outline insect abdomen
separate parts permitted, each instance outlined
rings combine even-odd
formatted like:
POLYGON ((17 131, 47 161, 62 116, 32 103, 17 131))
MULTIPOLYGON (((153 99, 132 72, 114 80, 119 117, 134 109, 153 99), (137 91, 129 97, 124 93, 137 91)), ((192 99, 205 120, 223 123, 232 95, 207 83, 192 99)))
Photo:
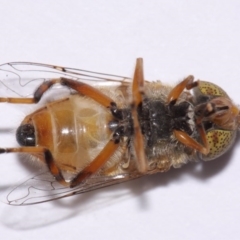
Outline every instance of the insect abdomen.
POLYGON ((111 132, 108 127, 108 123, 112 116, 107 110, 88 98, 77 95, 73 95, 68 98, 49 103, 46 108, 43 109, 32 114, 32 118, 36 133, 36 145, 45 147, 50 150, 60 169, 64 171, 76 172, 77 170, 81 169, 92 161, 102 149, 111 136, 111 132))

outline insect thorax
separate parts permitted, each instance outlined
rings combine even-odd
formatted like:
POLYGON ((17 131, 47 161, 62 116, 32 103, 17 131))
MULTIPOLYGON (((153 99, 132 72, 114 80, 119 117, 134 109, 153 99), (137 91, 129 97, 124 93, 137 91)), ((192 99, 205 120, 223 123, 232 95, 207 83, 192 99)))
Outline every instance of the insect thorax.
POLYGON ((147 99, 143 102, 142 106, 139 110, 139 119, 142 130, 144 136, 146 141, 147 147, 152 147, 160 141, 162 140, 166 140, 170 142, 172 138, 173 129, 180 130, 185 132, 192 136, 193 132, 193 117, 191 113, 192 111, 192 106, 189 102, 183 101, 178 104, 174 105, 168 105, 160 100, 155 100, 147 99))
MULTIPOLYGON (((149 164, 149 165, 154 164, 154 168, 159 164, 161 169, 161 166, 164 161, 163 171, 167 171, 170 166, 179 167, 188 160, 193 151, 177 141, 172 133, 174 129, 183 131, 195 137, 196 131, 194 122, 193 105, 187 101, 182 100, 178 103, 174 105, 168 105, 161 99, 156 99, 146 98, 138 108, 138 118, 143 136, 144 137, 146 158, 149 164)), ((113 131, 122 127, 122 137, 129 137, 129 148, 133 149, 132 135, 134 134, 133 121, 130 108, 125 108, 123 109, 119 109, 119 113, 123 116, 121 121, 112 121, 109 125, 112 131, 113 131)))

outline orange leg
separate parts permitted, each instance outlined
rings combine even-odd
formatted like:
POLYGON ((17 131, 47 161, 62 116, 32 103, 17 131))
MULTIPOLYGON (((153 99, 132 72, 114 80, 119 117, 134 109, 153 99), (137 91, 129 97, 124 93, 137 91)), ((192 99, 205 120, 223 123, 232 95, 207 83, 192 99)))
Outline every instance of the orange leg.
POLYGON ((144 139, 141 130, 140 124, 138 119, 138 115, 137 110, 139 106, 140 108, 142 103, 142 99, 144 84, 143 65, 143 61, 140 57, 139 59, 137 59, 133 81, 132 92, 133 97, 132 106, 132 113, 134 132, 133 140, 134 146, 137 162, 137 164, 139 172, 143 173, 147 171, 147 163, 145 155, 144 146, 144 139))
POLYGON ((175 86, 169 94, 167 99, 167 103, 170 104, 175 104, 177 100, 181 94, 184 90, 185 89, 189 90, 193 88, 198 86, 198 81, 194 82, 194 77, 191 75, 190 75, 176 86, 175 86))
POLYGON ((20 147, 18 148, 9 148, 3 149, 5 148, 0 148, 0 153, 27 153, 35 155, 35 154, 37 155, 42 154, 45 161, 51 173, 59 183, 65 186, 69 186, 69 183, 65 181, 60 169, 56 165, 51 153, 48 149, 41 147, 20 147))
POLYGON ((205 155, 207 155, 209 152, 209 148, 206 139, 206 133, 205 135, 204 129, 202 129, 203 131, 199 131, 204 145, 201 144, 191 137, 186 133, 182 131, 177 130, 173 130, 173 132, 177 140, 182 143, 186 146, 190 147, 200 152, 205 155))
POLYGON ((119 145, 119 141, 118 136, 113 136, 113 139, 110 140, 94 160, 85 168, 74 178, 69 182, 66 181, 63 176, 58 166, 57 166, 51 153, 48 149, 41 147, 31 147, 9 148, 5 148, 7 149, 0 148, 0 154, 3 153, 12 153, 12 152, 35 154, 43 154, 43 158, 49 169, 51 173, 59 183, 67 187, 74 187, 76 186, 96 172, 106 163, 116 150, 117 149, 119 145))
POLYGON ((91 86, 81 82, 66 78, 58 78, 56 79, 52 79, 41 84, 35 92, 33 98, 0 98, 0 102, 5 102, 19 104, 31 104, 38 103, 42 97, 45 92, 50 89, 53 85, 58 83, 64 86, 66 86, 75 90, 79 93, 83 95, 87 96, 91 98, 100 104, 104 106, 109 108, 113 105, 116 105, 112 99, 102 93, 98 90, 91 86))
MULTIPOLYGON (((198 131, 203 142, 203 145, 201 144, 184 132, 179 130, 173 130, 173 132, 177 140, 185 145, 194 149, 200 152, 205 155, 209 154, 209 149, 207 141, 205 132, 203 127, 201 121, 198 119, 196 123, 197 125, 198 131)), ((177 100, 181 94, 184 90, 185 89, 189 90, 193 88, 198 86, 198 81, 194 82, 194 76, 190 75, 176 86, 172 90, 169 94, 167 99, 167 103, 173 105, 177 102, 177 100)))
POLYGON ((70 187, 74 187, 81 183, 83 181, 88 178, 99 170, 109 159, 117 149, 119 145, 119 141, 115 141, 113 138, 112 140, 110 140, 99 154, 90 164, 79 173, 77 175, 71 182, 70 187))
POLYGON ((144 94, 143 89, 144 91, 144 81, 143 64, 143 60, 142 58, 138 58, 136 62, 136 65, 133 80, 132 91, 133 103, 136 107, 140 105, 142 102, 142 95, 144 94))

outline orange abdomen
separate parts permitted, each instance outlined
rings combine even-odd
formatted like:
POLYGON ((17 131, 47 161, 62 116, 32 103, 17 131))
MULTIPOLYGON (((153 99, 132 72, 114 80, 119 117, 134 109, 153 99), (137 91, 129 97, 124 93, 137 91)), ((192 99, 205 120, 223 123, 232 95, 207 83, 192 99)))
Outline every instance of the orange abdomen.
POLYGON ((112 117, 108 110, 90 99, 77 95, 73 95, 68 98, 46 104, 46 107, 39 110, 27 117, 32 119, 35 128, 36 136, 36 146, 40 146, 48 148, 51 152, 59 168, 64 171, 76 172, 88 165, 98 154, 109 140, 112 132, 108 129, 108 124, 112 117))

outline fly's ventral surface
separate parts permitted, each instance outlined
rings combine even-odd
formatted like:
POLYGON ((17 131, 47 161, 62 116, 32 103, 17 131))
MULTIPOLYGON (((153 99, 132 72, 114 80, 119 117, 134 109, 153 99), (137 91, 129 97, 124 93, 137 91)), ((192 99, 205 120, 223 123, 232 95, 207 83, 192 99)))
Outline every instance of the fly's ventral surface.
POLYGON ((2 86, 16 94, 17 89, 10 89, 18 84, 26 85, 31 83, 36 85, 30 97, 0 97, 0 102, 6 102, 14 104, 37 104, 51 88, 58 87, 72 89, 68 96, 48 103, 26 117, 17 129, 16 138, 20 146, 19 148, 0 148, 0 153, 27 153, 36 157, 46 164, 48 170, 32 177, 12 189, 7 196, 7 203, 13 205, 28 205, 48 201, 78 194, 130 180, 149 174, 169 171, 171 167, 178 168, 190 161, 202 160, 206 161, 216 159, 222 155, 232 146, 237 134, 240 116, 239 109, 233 102, 222 88, 211 82, 195 80, 191 74, 173 87, 160 81, 150 82, 145 80, 143 74, 143 59, 137 59, 134 75, 132 79, 120 76, 36 63, 9 63, 0 65, 0 80, 7 83, 2 86), (26 73, 40 75, 31 77, 24 77, 26 73), (33 187, 35 191, 28 191, 33 187))

